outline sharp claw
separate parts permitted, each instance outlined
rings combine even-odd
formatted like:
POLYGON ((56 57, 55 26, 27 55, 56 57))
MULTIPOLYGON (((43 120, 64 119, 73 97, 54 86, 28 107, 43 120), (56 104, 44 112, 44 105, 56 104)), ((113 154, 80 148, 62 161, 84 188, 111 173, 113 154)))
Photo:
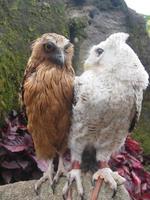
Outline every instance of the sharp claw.
POLYGON ((125 185, 123 184, 125 183, 121 183, 117 184, 117 186, 125 185))
POLYGON ((75 179, 69 179, 68 182, 68 190, 70 188, 74 180, 75 179))
POLYGON ((92 187, 95 187, 96 183, 96 180, 94 179, 91 181, 92 187))
POLYGON ((51 186, 52 192, 54 196, 56 184, 55 180, 54 180, 51 186))
POLYGON ((81 194, 80 197, 81 200, 85 200, 84 195, 85 194, 81 194))
POLYGON ((114 198, 116 196, 117 190, 115 189, 114 188, 112 198, 114 198))
POLYGON ((62 198, 63 196, 63 200, 66 200, 66 196, 63 194, 62 198))
POLYGON ((35 192, 37 196, 39 195, 39 191, 38 188, 33 190, 35 191, 35 192))

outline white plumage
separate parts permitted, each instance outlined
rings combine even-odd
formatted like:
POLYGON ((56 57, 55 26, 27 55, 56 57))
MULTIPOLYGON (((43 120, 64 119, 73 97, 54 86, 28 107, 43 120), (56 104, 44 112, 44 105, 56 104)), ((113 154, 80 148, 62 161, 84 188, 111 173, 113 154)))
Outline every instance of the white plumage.
MULTIPOLYGON (((71 150, 72 162, 76 161, 81 163, 82 154, 86 146, 93 146, 96 150, 96 157, 97 161, 108 161, 112 153, 118 150, 123 144, 128 133, 132 131, 140 115, 143 96, 143 90, 145 90, 148 85, 148 75, 136 54, 126 42, 129 35, 125 33, 117 33, 113 34, 104 41, 97 45, 93 46, 85 63, 85 71, 81 76, 76 78, 74 85, 75 93, 75 104, 73 108, 73 114, 72 123, 69 140, 69 145, 71 150)), ((101 168, 98 173, 105 176, 101 168)), ((113 188, 116 188, 110 179, 109 181, 113 188)), ((74 169, 69 172, 71 176, 74 169)), ((83 189, 78 192, 82 193, 83 189)), ((110 174, 109 169, 107 172, 110 174)))

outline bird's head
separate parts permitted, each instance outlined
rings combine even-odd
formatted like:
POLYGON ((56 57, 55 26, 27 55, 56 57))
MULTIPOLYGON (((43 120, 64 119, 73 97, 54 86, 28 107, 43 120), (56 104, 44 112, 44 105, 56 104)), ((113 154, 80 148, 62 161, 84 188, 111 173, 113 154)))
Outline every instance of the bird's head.
POLYGON ((85 62, 85 69, 96 69, 105 70, 105 71, 115 75, 118 79, 129 81, 129 79, 131 83, 131 80, 134 86, 136 82, 136 84, 139 85, 143 85, 143 88, 146 88, 148 84, 148 75, 138 57, 134 51, 132 49, 126 42, 129 36, 129 34, 119 32, 121 33, 115 33, 111 35, 104 41, 103 41, 97 45, 94 45, 91 49, 89 53, 89 55, 86 61, 85 62))
POLYGON ((86 61, 85 62, 85 69, 89 68, 98 67, 112 67, 118 63, 122 60, 124 60, 124 58, 128 53, 129 49, 131 49, 126 43, 126 41, 129 36, 127 33, 117 33, 110 35, 106 40, 101 42, 97 45, 94 45, 91 49, 89 53, 89 55, 86 61))
POLYGON ((38 65, 44 62, 44 63, 51 64, 50 66, 55 66, 59 68, 62 68, 69 65, 70 66, 71 66, 73 53, 73 46, 68 39, 61 35, 59 35, 55 33, 48 33, 44 34, 39 38, 33 42, 32 47, 32 52, 29 62, 31 62, 35 65, 38 65))

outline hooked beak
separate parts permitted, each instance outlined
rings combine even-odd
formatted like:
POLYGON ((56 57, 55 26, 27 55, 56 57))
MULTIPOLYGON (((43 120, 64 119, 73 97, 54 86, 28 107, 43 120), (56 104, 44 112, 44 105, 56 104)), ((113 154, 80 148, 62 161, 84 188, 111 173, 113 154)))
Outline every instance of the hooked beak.
POLYGON ((55 64, 62 68, 64 65, 65 60, 64 55, 65 54, 61 51, 60 51, 56 53, 55 53, 52 58, 52 60, 54 63, 55 64))
POLYGON ((84 62, 83 68, 84 66, 84 70, 88 70, 92 67, 92 63, 91 65, 88 59, 84 62))

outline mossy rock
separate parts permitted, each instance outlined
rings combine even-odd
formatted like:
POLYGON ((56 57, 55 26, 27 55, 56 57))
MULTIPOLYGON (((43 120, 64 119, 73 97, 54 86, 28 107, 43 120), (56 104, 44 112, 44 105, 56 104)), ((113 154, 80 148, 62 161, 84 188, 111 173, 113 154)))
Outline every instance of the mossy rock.
POLYGON ((83 70, 81 66, 80 65, 80 46, 82 42, 86 37, 86 33, 84 29, 85 29, 88 23, 88 21, 87 17, 83 16, 85 17, 75 17, 70 19, 69 22, 69 27, 70 41, 75 44, 74 46, 74 50, 73 65, 77 74, 80 74, 82 71, 83 70))
POLYGON ((138 125, 134 132, 133 136, 134 138, 135 139, 140 142, 144 150, 144 154, 146 155, 150 155, 150 125, 149 121, 150 117, 150 102, 148 101, 144 101, 142 111, 141 117, 138 125))
POLYGON ((16 109, 19 107, 18 98, 18 94, 20 86, 22 79, 24 69, 29 55, 29 49, 31 42, 42 34, 46 32, 54 32, 68 36, 68 27, 67 18, 65 12, 65 4, 58 1, 52 1, 52 3, 49 1, 27 0, 26 1, 18 0, 7 1, 5 0, 0 0, 0 16, 1 20, 0 25, 0 120, 5 112, 9 111, 12 109, 16 109))

